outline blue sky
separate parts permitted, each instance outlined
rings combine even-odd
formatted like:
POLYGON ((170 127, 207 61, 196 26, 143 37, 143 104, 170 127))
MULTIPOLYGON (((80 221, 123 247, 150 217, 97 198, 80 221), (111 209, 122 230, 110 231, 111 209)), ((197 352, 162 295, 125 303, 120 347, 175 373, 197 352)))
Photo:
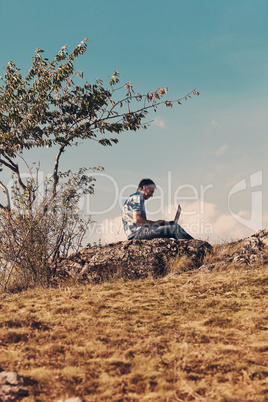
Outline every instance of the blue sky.
MULTIPOLYGON (((23 74, 27 73, 36 47, 45 50, 46 57, 52 58, 64 44, 68 44, 72 50, 85 37, 90 39, 87 52, 77 62, 77 69, 82 69, 88 82, 92 82, 99 77, 106 82, 115 69, 121 73, 121 82, 132 81, 135 90, 143 93, 167 84, 169 91, 167 99, 181 97, 196 87, 201 95, 173 108, 159 108, 157 114, 151 114, 148 119, 155 119, 147 131, 121 134, 119 144, 109 149, 90 143, 85 143, 65 155, 62 161, 62 170, 71 167, 74 171, 80 166, 105 166, 105 175, 97 178, 95 195, 84 202, 84 208, 93 215, 96 223, 91 239, 101 238, 103 242, 123 239, 124 235, 120 231, 120 200, 115 200, 116 191, 123 198, 133 190, 141 178, 149 177, 155 180, 159 187, 155 200, 148 201, 148 210, 155 219, 165 216, 171 219, 176 202, 180 202, 186 214, 182 215, 182 222, 195 237, 216 240, 240 237, 268 225, 267 201, 268 197, 267 178, 267 74, 268 0, 181 0, 91 1, 49 0, 45 2, 30 0, 16 0, 9 2, 0 0, 0 36, 1 40, 0 69, 12 60, 20 67, 23 74), (116 234, 111 232, 108 223, 119 225, 116 234), (237 185, 237 192, 231 191, 237 185)), ((53 167, 48 163, 55 156, 39 150, 28 158, 41 161, 41 167, 46 174, 53 167)))

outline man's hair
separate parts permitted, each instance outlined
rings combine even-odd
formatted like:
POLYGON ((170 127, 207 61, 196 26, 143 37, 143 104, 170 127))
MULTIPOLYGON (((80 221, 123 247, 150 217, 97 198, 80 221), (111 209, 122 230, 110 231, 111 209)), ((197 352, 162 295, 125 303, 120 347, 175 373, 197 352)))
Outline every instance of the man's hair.
POLYGON ((146 179, 142 179, 139 184, 138 187, 138 189, 142 189, 143 187, 144 186, 149 187, 147 186, 152 186, 156 187, 155 183, 150 179, 148 178, 146 179))

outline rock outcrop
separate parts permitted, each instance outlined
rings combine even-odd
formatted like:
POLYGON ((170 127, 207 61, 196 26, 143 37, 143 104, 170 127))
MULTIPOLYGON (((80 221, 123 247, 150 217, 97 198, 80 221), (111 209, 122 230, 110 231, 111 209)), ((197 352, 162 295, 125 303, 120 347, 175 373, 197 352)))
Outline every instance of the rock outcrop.
POLYGON ((191 266, 197 268, 203 264, 205 253, 211 251, 212 247, 208 242, 198 240, 151 239, 153 240, 134 240, 119 242, 100 247, 99 246, 84 249, 58 262, 55 274, 55 278, 75 278, 82 282, 91 283, 99 283, 108 278, 118 276, 130 279, 145 278, 149 275, 158 276, 163 276, 167 273, 168 262, 171 257, 180 256, 188 256, 192 263, 191 266))
POLYGON ((226 244, 214 246, 214 250, 215 262, 201 266, 200 269, 206 269, 213 270, 216 266, 219 268, 233 264, 237 264, 247 266, 251 266, 257 263, 268 263, 268 228, 257 232, 251 236, 237 241, 226 244))
POLYGON ((230 264, 251 265, 254 263, 262 261, 268 261, 268 229, 256 233, 250 237, 234 242, 211 246, 209 243, 199 240, 177 240, 169 239, 135 240, 114 243, 101 247, 96 246, 94 247, 83 249, 79 252, 71 255, 65 259, 59 260, 55 269, 55 282, 68 278, 74 278, 80 282, 91 283, 100 283, 106 279, 117 276, 129 279, 145 278, 149 275, 155 276, 163 276, 167 273, 169 260, 177 256, 178 258, 187 257, 187 263, 184 270, 201 269, 208 269, 213 270, 215 266, 220 267, 229 266, 230 264), (210 263, 204 261, 205 254, 211 254, 210 263))
POLYGON ((28 396, 28 392, 26 388, 23 387, 26 385, 25 379, 21 376, 14 372, 1 371, 1 368, 0 370, 0 401, 3 402, 7 402, 18 401, 27 396, 28 396))

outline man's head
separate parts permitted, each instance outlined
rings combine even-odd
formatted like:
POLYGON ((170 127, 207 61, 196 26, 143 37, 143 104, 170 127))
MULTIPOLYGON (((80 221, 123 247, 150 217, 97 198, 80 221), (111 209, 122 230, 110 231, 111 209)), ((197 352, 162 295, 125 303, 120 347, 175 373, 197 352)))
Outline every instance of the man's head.
POLYGON ((152 197, 156 187, 155 183, 150 179, 142 179, 139 184, 138 186, 138 190, 142 193, 145 200, 150 198, 151 197, 152 197))

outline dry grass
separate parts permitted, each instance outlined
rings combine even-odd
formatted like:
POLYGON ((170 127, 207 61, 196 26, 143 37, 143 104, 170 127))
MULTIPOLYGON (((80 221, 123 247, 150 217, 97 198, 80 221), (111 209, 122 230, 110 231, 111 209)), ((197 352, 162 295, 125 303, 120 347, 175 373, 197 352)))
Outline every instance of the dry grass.
POLYGON ((24 401, 55 401, 61 398, 79 396, 86 401, 264 401, 268 398, 267 370, 268 356, 268 324, 267 299, 268 266, 262 266, 248 272, 230 269, 226 272, 196 272, 190 275, 184 273, 172 280, 165 279, 125 282, 120 280, 100 285, 84 286, 72 285, 56 289, 36 289, 3 298, 0 302, 0 366, 6 370, 16 371, 32 380, 28 388, 31 395, 24 401))
POLYGON ((210 264, 214 263, 214 264, 222 261, 228 258, 232 255, 237 251, 238 251, 244 246, 244 242, 242 241, 234 241, 232 242, 225 242, 221 244, 217 244, 213 245, 212 251, 211 253, 207 253, 204 260, 204 264, 210 264))

